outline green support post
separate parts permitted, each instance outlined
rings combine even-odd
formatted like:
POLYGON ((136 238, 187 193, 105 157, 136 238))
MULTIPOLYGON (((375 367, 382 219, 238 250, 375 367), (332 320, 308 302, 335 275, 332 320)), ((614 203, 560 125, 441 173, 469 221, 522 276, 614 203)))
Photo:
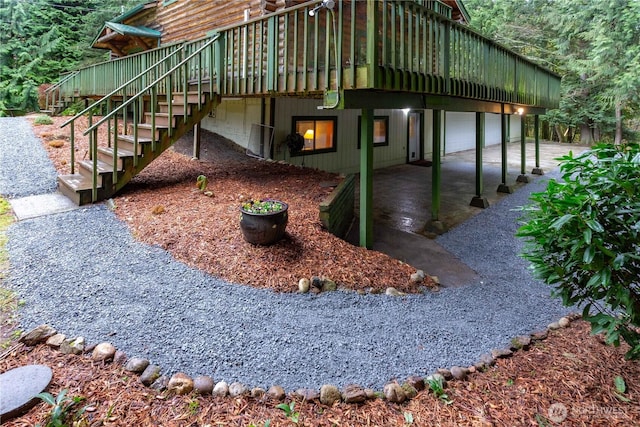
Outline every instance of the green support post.
POLYGON ((485 145, 485 112, 476 112, 476 194, 472 199, 470 205, 474 207, 483 208, 489 207, 489 203, 486 197, 483 197, 483 149, 485 145))
POLYGON ((535 166, 531 173, 537 175, 544 175, 544 171, 541 169, 540 164, 539 138, 539 115, 536 114, 534 117, 534 130, 535 152, 535 166))
POLYGON ((507 153, 508 131, 508 115, 504 113, 504 105, 502 106, 501 121, 501 162, 502 164, 501 183, 498 187, 497 192, 509 194, 513 192, 512 188, 506 184, 507 178, 507 153))
POLYGON ((193 158, 195 159, 199 159, 200 157, 201 139, 201 122, 198 122, 194 127, 193 151, 193 158))
POLYGON ((526 173, 526 116, 523 112, 520 116, 521 124, 521 162, 520 175, 518 176, 516 181, 522 183, 528 183, 529 179, 526 173))
POLYGON ((373 243, 373 142, 373 133, 374 109, 362 109, 361 120, 361 139, 360 143, 361 147, 360 172, 360 237, 359 242, 361 247, 365 247, 371 250, 373 243))
POLYGON ((441 200, 441 160, 442 140, 443 110, 433 110, 433 132, 432 177, 432 192, 431 215, 431 219, 425 227, 425 231, 430 232, 434 232, 438 234, 442 233, 445 229, 439 219, 439 215, 441 200))

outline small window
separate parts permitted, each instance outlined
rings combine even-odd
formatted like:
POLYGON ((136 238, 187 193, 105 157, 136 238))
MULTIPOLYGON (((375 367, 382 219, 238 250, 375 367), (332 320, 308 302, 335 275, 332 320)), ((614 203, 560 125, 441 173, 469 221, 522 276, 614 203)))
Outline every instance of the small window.
MULTIPOLYGON (((388 130, 389 116, 375 116, 374 121, 373 132, 374 146, 389 146, 388 130)), ((361 133, 361 116, 358 116, 358 125, 357 148, 360 149, 361 133)))
POLYGON ((293 117, 293 132, 302 135, 304 139, 304 146, 302 150, 294 155, 304 155, 312 153, 332 152, 336 151, 337 133, 337 117, 293 117))

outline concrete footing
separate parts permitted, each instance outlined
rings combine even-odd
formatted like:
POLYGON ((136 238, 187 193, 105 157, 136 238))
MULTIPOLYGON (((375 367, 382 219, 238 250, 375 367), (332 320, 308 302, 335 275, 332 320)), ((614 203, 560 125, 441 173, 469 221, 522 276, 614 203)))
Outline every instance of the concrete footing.
POLYGON ((474 196, 470 202, 470 206, 471 206, 484 209, 484 208, 488 208, 490 204, 489 203, 488 199, 485 197, 478 196, 474 196))
POLYGON ((535 175, 544 175, 544 170, 538 167, 534 167, 536 168, 533 168, 531 173, 535 175))
POLYGON ((514 191, 512 187, 504 183, 501 183, 498 187, 497 192, 502 193, 510 194, 514 191))

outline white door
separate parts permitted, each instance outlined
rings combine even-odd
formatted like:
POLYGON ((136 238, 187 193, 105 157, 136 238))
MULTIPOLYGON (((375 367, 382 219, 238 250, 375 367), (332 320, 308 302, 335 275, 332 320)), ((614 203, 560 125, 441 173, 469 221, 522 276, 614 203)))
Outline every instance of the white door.
POLYGON ((416 161, 421 159, 421 155, 420 151, 421 147, 420 140, 421 142, 421 114, 417 112, 408 112, 408 145, 407 143, 408 150, 408 162, 416 161))

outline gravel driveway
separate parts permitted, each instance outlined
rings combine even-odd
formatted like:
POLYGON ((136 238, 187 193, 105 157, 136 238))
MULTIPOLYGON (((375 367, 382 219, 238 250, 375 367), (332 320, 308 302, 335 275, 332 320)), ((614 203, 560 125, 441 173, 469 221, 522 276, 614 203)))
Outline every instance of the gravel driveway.
MULTIPOLYGON (((26 330, 46 322, 68 336, 84 336, 89 343, 108 341, 131 356, 145 357, 169 374, 180 371, 192 375, 211 375, 217 381, 239 381, 249 386, 282 385, 287 391, 301 387, 318 388, 327 382, 340 386, 352 383, 379 389, 389 380, 429 374, 437 368, 474 364, 482 353, 508 345, 512 337, 540 329, 569 311, 549 296, 549 288, 531 277, 525 262, 517 256, 522 244, 514 238, 519 213, 512 209, 526 203, 529 191, 540 190, 544 180, 537 180, 439 238, 438 242, 480 274, 479 284, 443 289, 437 293, 399 297, 338 292, 315 295, 280 294, 236 284, 227 283, 181 264, 161 249, 136 242, 127 229, 103 204, 14 223, 9 229, 10 274, 7 283, 26 302, 20 310, 21 327, 26 330)), ((0 194, 8 198, 55 191, 55 171, 25 118, 0 118, 0 194)))

